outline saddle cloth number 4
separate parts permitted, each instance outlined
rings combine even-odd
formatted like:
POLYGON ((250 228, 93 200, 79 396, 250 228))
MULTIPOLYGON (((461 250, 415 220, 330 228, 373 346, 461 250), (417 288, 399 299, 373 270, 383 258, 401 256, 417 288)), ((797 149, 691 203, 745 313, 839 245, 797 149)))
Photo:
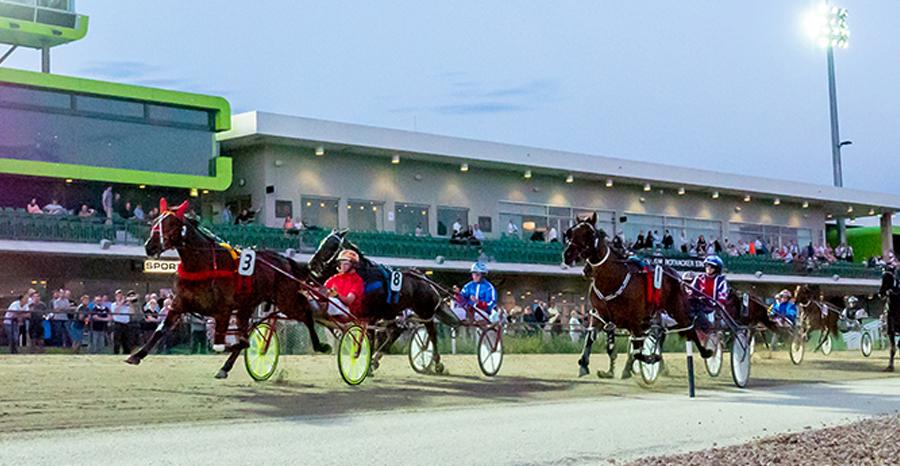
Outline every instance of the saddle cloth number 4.
POLYGON ((242 251, 240 256, 239 263, 238 271, 239 275, 248 277, 253 275, 255 268, 256 256, 256 252, 247 248, 246 250, 242 251))
POLYGON ((396 270, 391 272, 390 281, 390 291, 397 293, 401 291, 402 287, 403 280, 403 276, 402 272, 396 270))

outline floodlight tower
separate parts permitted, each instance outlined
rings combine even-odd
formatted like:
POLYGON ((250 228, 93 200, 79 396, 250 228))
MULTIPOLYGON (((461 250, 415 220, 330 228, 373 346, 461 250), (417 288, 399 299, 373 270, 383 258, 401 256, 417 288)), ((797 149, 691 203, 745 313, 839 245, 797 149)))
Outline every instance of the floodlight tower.
POLYGON ((50 48, 81 39, 86 35, 88 27, 88 17, 75 13, 75 0, 0 0, 0 43, 7 44, 11 47, 0 56, 0 65, 20 46, 41 50, 41 70, 46 73, 50 73, 50 48))
MULTIPOLYGON (((850 34, 847 24, 848 10, 831 5, 826 0, 807 17, 807 30, 817 44, 826 49, 830 113, 834 185, 839 188, 843 186, 841 151, 842 146, 850 144, 850 141, 840 141, 834 65, 834 47, 847 48, 850 34)), ((836 215, 840 242, 846 242, 846 232, 844 219, 836 215)))

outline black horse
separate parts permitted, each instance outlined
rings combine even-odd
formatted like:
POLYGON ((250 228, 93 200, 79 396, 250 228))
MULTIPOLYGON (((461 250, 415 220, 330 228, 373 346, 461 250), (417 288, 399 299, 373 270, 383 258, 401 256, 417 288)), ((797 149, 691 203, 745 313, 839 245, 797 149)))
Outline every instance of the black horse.
POLYGON ((346 237, 348 229, 331 231, 321 242, 309 263, 310 270, 317 279, 323 282, 337 273, 337 255, 346 248, 359 253, 360 259, 357 271, 367 286, 363 303, 364 317, 370 322, 379 322, 386 327, 386 331, 376 333, 374 340, 375 353, 372 360, 372 368, 376 369, 383 350, 389 347, 405 330, 396 320, 407 310, 412 310, 423 323, 434 346, 433 371, 441 374, 444 370, 438 350, 435 317, 453 324, 445 299, 438 287, 420 273, 412 269, 394 270, 370 260, 353 244, 346 237))
POLYGON ((889 364, 885 370, 887 372, 894 372, 894 362, 897 346, 896 342, 898 333, 900 333, 900 283, 898 279, 896 268, 890 267, 885 269, 882 276, 882 282, 878 296, 887 298, 887 308, 885 317, 887 326, 887 332, 890 343, 890 355, 889 364))

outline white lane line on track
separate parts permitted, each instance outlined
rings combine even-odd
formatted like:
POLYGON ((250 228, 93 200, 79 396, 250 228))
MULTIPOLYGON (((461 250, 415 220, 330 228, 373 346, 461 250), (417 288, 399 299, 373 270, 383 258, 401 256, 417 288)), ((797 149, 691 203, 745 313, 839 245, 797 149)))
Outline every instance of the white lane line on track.
POLYGON ((900 411, 900 379, 882 379, 841 384, 796 385, 769 389, 704 393, 693 401, 682 395, 643 395, 637 398, 602 398, 543 403, 506 404, 425 411, 383 412, 328 417, 306 417, 248 422, 244 421, 104 430, 63 431, 7 438, 0 446, 0 464, 52 462, 67 464, 96 464, 99 460, 113 464, 211 464, 258 462, 266 464, 345 464, 350 461, 368 464, 441 464, 594 463, 610 458, 624 459, 654 454, 671 453, 742 443, 755 437, 843 423, 870 416, 900 411), (91 445, 104 445, 102 450, 91 449, 91 445))

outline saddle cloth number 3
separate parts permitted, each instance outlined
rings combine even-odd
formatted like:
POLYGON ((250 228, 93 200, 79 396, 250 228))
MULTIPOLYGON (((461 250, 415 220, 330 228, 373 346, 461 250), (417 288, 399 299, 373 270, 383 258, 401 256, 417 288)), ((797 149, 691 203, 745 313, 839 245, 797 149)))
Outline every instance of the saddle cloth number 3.
POLYGON ((402 272, 398 271, 392 271, 390 278, 390 290, 395 293, 400 292, 402 288, 403 278, 402 272))
POLYGON ((255 269, 256 253, 254 250, 247 249, 242 251, 240 256, 239 263, 238 271, 239 275, 248 277, 253 275, 255 269))

